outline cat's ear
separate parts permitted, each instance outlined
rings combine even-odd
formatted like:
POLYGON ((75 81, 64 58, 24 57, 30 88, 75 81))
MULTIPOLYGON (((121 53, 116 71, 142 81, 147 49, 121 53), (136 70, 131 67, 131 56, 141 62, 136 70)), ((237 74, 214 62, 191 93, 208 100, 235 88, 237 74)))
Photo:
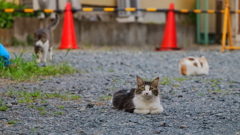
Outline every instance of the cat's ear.
POLYGON ((139 86, 143 84, 145 82, 138 76, 136 77, 137 83, 138 87, 139 86))
POLYGON ((203 56, 200 58, 206 59, 205 56, 203 56))
POLYGON ((159 81, 159 77, 155 78, 152 82, 152 85, 156 87, 158 87, 159 81))

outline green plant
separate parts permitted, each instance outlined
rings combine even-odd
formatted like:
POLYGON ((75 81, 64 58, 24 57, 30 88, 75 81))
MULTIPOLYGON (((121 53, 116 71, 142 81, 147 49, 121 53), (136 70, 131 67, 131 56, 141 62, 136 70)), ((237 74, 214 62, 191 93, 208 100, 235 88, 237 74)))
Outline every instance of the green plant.
POLYGON ((217 89, 213 91, 217 92, 222 92, 222 90, 220 89, 217 89))
POLYGON ((30 130, 34 132, 36 130, 33 128, 30 130))
POLYGON ((179 81, 177 82, 182 82, 188 79, 184 78, 176 78, 173 80, 179 81))
POLYGON ((169 77, 165 77, 161 79, 160 84, 161 85, 168 85, 172 84, 172 83, 169 77))
POLYGON ((8 121, 8 124, 15 124, 17 122, 13 121, 8 121))
POLYGON ((64 114, 60 111, 58 112, 55 113, 59 115, 60 115, 64 114))
POLYGON ((32 105, 27 106, 30 108, 34 108, 36 106, 32 105))
POLYGON ((47 101, 46 100, 42 100, 41 103, 47 103, 47 101))
POLYGON ((112 97, 113 96, 105 95, 98 98, 100 99, 98 100, 103 101, 109 101, 112 97))
POLYGON ((12 46, 16 46, 25 45, 25 43, 19 40, 15 37, 12 37, 11 40, 11 44, 12 46))
MULTIPOLYGON (((30 61, 25 61, 22 57, 24 53, 24 50, 18 57, 15 53, 15 59, 11 59, 11 61, 14 65, 15 66, 7 67, 0 66, 0 78, 10 78, 18 82, 31 81, 36 81, 40 78, 44 77, 45 76, 57 76, 63 74, 71 74, 75 72, 77 70, 75 70, 71 67, 67 66, 67 64, 66 63, 62 63, 58 65, 50 65, 43 68, 38 66, 38 62, 37 64, 36 60, 30 61)), ((33 97, 34 95, 35 94, 39 94, 39 92, 37 93, 33 93, 33 97)), ((33 57, 35 57, 34 54, 33 57)))
POLYGON ((78 95, 71 95, 70 99, 73 100, 77 100, 82 97, 78 95))
POLYGON ((42 107, 39 107, 38 110, 40 111, 42 111, 46 108, 42 107))
POLYGON ((42 115, 46 115, 48 113, 45 111, 41 111, 40 114, 42 115))
POLYGON ((110 69, 109 72, 115 72, 115 70, 114 69, 110 69))
POLYGON ((6 104, 4 104, 0 107, 0 111, 6 111, 7 109, 6 104))
MULTIPOLYGON (((0 28, 11 28, 13 26, 14 18, 15 17, 36 17, 38 16, 40 12, 29 13, 19 12, 8 13, 4 12, 0 12, 0 28)), ((0 5, 1 9, 9 9, 9 8, 17 10, 15 9, 25 9, 26 7, 22 5, 18 5, 14 3, 10 2, 5 2, 7 1, 3 0, 1 2, 0 0, 0 5)))
POLYGON ((58 106, 59 109, 64 109, 64 107, 62 106, 58 106))
POLYGON ((27 45, 33 45, 34 41, 34 39, 33 34, 32 36, 31 34, 27 36, 27 45))
POLYGON ((199 94, 199 96, 205 96, 203 94, 199 94))

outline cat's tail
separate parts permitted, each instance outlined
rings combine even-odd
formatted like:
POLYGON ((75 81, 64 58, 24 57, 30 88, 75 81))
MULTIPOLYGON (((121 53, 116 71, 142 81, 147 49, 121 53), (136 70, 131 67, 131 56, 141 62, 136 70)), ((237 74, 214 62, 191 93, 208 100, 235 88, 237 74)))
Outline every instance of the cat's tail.
POLYGON ((52 31, 53 30, 56 28, 59 22, 59 17, 57 13, 55 14, 55 18, 53 22, 52 21, 52 25, 51 23, 47 28, 52 31))

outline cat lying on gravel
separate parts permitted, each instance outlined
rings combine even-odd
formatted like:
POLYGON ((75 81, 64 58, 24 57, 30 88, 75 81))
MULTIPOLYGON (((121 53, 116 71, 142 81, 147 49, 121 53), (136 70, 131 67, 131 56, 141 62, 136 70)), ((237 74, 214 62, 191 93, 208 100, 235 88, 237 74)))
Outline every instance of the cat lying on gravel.
POLYGON ((192 75, 208 75, 209 73, 209 66, 206 58, 203 55, 201 58, 197 57, 189 56, 190 57, 183 58, 179 63, 179 68, 180 74, 189 76, 192 75))
POLYGON ((144 114, 158 114, 163 112, 163 108, 160 102, 159 91, 158 87, 159 81, 159 77, 158 77, 152 81, 144 81, 139 77, 138 76, 136 77, 137 83, 137 88, 128 90, 120 90, 113 94, 112 103, 115 108, 126 111, 126 112, 144 114))

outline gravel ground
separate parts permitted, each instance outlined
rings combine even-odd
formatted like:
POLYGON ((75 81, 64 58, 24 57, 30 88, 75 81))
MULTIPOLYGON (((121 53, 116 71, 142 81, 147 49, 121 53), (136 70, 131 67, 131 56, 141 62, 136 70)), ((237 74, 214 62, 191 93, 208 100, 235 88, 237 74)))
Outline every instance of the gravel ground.
MULTIPOLYGON (((44 135, 90 135, 94 134, 103 135, 150 135, 154 134, 171 135, 236 135, 240 134, 240 52, 236 51, 222 53, 218 51, 186 51, 174 52, 112 51, 102 51, 98 52, 90 51, 70 51, 66 57, 66 51, 56 51, 54 58, 54 63, 59 63, 65 61, 70 65, 78 69, 78 72, 72 75, 66 75, 59 77, 53 77, 34 83, 26 83, 12 84, 0 87, 0 91, 3 101, 8 107, 7 111, 0 111, 0 134, 7 135, 13 135, 17 134, 28 135, 33 135, 37 134, 44 135), (129 89, 136 86, 136 75, 149 80, 156 77, 160 77, 161 84, 159 88, 161 92, 161 98, 162 104, 165 110, 162 114, 156 115, 144 115, 127 113, 114 109, 109 102, 109 99, 114 92, 120 89, 129 89), (210 74, 205 76, 186 77, 179 74, 178 67, 178 63, 181 58, 191 55, 196 56, 204 55, 208 60, 210 68, 210 74), (38 89, 42 93, 52 93, 56 92, 63 95, 79 95, 82 97, 78 100, 57 98, 48 98, 43 102, 39 99, 32 103, 19 103, 17 96, 6 96, 2 94, 11 91, 26 91, 31 92, 38 89), (15 121, 15 124, 9 124, 9 121, 15 121), (42 106, 45 111, 39 111, 42 106)), ((24 57, 29 60, 32 53, 26 53, 24 57)))

